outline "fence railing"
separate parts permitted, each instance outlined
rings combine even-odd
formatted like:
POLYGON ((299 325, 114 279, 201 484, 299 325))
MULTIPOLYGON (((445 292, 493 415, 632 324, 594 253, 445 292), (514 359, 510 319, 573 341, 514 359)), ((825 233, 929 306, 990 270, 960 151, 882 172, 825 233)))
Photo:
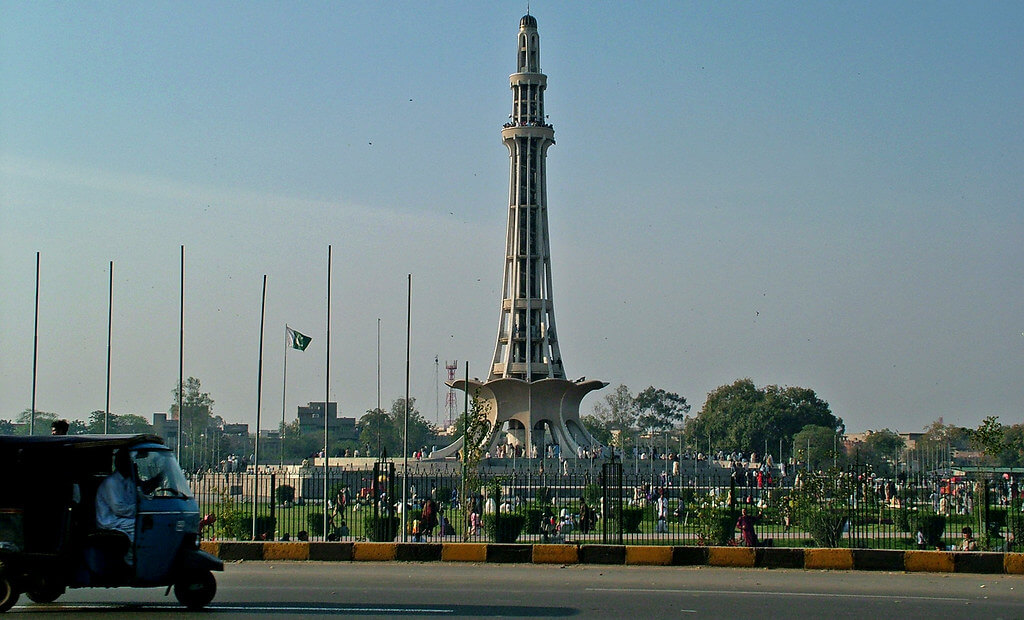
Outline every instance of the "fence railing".
MULTIPOLYGON (((301 473, 203 472, 189 476, 202 513, 215 515, 216 521, 202 533, 205 540, 357 540, 509 541, 508 524, 515 530, 510 538, 518 542, 616 543, 654 545, 739 544, 752 543, 741 531, 752 527, 757 544, 792 547, 822 546, 812 519, 798 509, 794 498, 802 480, 791 475, 780 480, 743 472, 671 475, 667 473, 623 471, 611 476, 600 467, 574 471, 545 472, 528 470, 472 476, 463 500, 463 480, 457 471, 398 474, 390 481, 375 479, 374 470, 330 470, 325 482, 322 469, 301 473), (427 533, 415 528, 426 500, 435 501, 438 525, 427 533), (504 530, 496 525, 495 514, 507 520, 504 530), (748 520, 738 523, 745 508, 748 520)), ((1015 481, 992 474, 976 474, 970 479, 925 475, 899 480, 876 479, 865 472, 849 471, 845 475, 856 481, 837 507, 833 497, 831 514, 838 530, 834 546, 885 549, 919 548, 947 548, 962 542, 964 527, 969 527, 983 550, 1020 550, 1024 517, 1015 481)))

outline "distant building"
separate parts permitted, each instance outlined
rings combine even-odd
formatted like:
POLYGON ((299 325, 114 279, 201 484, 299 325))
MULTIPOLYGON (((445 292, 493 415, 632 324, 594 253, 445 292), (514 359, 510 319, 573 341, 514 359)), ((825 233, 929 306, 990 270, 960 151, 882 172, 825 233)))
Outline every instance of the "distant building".
MULTIPOLYGON (((848 453, 856 447, 856 444, 865 442, 870 435, 874 434, 874 430, 870 430, 860 433, 850 433, 845 435, 844 444, 848 453)), ((896 434, 904 441, 906 450, 914 450, 917 446, 917 442, 923 439, 926 433, 922 432, 904 432, 896 434)))
MULTIPOLYGON (((328 430, 333 440, 357 439, 356 424, 356 418, 345 417, 339 418, 337 414, 337 402, 328 402, 326 410, 328 430)), ((324 416, 325 410, 324 402, 309 402, 307 406, 299 406, 297 411, 300 433, 304 434, 311 433, 323 432, 325 424, 324 416)))
POLYGON ((152 419, 153 419, 152 425, 154 429, 154 433, 162 438, 165 444, 173 450, 177 448, 177 438, 179 422, 177 419, 173 419, 166 413, 153 413, 152 419))
POLYGON ((248 424, 236 423, 224 423, 222 432, 225 435, 248 436, 248 424))

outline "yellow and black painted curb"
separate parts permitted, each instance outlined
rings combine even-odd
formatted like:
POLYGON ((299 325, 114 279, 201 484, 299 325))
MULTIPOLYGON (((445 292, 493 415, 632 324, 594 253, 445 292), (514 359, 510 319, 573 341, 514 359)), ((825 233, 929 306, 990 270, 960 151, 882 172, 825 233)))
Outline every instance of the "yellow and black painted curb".
POLYGON ((961 552, 901 550, 841 549, 766 547, 760 548, 732 547, 585 545, 562 544, 420 543, 332 542, 231 542, 202 542, 202 549, 226 561, 389 561, 563 564, 602 564, 664 566, 718 566, 722 567, 905 571, 910 572, 1024 574, 1024 553, 961 552))

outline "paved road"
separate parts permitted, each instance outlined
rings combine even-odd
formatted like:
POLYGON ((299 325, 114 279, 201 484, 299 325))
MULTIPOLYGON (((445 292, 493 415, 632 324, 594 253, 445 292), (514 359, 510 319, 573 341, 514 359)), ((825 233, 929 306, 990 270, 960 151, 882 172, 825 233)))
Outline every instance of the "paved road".
POLYGON ((889 618, 1024 618, 1024 579, 1015 575, 922 574, 673 567, 556 566, 435 563, 250 563, 228 564, 226 572, 218 576, 219 593, 207 613, 187 614, 160 590, 73 590, 51 605, 34 605, 23 598, 8 617, 119 618, 257 618, 278 619, 341 615, 365 617, 476 618, 624 618, 634 620, 657 618, 813 618, 826 617, 889 618))

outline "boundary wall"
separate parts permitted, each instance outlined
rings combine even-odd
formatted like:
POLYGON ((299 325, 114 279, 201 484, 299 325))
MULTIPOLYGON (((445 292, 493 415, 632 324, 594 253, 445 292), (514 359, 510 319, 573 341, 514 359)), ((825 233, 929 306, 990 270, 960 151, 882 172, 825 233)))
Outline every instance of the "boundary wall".
POLYGON ((767 547, 758 548, 736 547, 583 545, 565 544, 425 543, 321 542, 214 542, 201 543, 201 548, 225 561, 389 561, 562 564, 596 564, 660 566, 714 566, 718 567, 904 571, 911 572, 1007 574, 1024 574, 1024 553, 962 552, 939 551, 801 548, 767 547))

